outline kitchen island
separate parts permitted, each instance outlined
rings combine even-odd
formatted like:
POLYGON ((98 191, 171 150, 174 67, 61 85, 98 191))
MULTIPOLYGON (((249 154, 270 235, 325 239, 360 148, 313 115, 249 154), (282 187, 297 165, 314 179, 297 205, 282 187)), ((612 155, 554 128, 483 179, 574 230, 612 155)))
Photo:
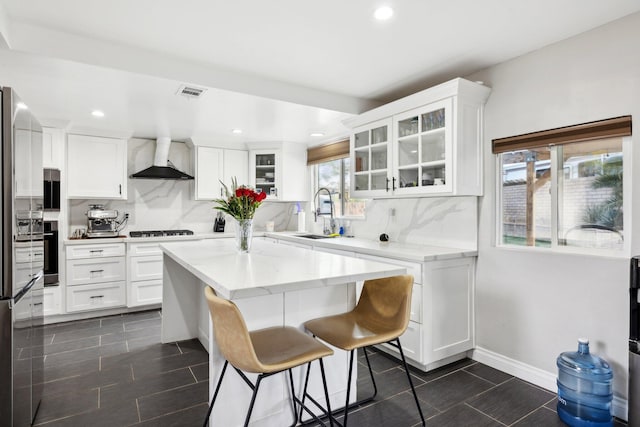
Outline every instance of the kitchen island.
MULTIPOLYGON (((299 327, 308 319, 348 311, 356 304, 355 283, 364 280, 403 274, 407 271, 404 267, 363 259, 358 259, 267 242, 254 238, 251 254, 239 254, 232 239, 165 243, 160 246, 164 252, 162 342, 169 342, 198 338, 209 352, 209 393, 211 397, 224 360, 217 349, 204 296, 204 286, 211 286, 219 296, 232 300, 238 305, 250 330, 279 325, 289 325, 299 327)), ((291 421, 290 404, 287 399, 289 390, 283 375, 270 377, 261 388, 252 417, 252 425, 269 426, 289 425, 291 421)), ((212 425, 236 426, 242 424, 250 399, 251 391, 236 374, 230 373, 225 379, 212 416, 212 425)), ((335 409, 343 404, 345 398, 348 361, 346 353, 335 349, 335 354, 326 360, 328 386, 332 405, 335 409)), ((318 368, 314 363, 309 387, 313 396, 322 396, 318 368)), ((298 392, 304 370, 296 369, 294 376, 298 392)), ((356 393, 355 374, 352 384, 352 400, 356 393)))

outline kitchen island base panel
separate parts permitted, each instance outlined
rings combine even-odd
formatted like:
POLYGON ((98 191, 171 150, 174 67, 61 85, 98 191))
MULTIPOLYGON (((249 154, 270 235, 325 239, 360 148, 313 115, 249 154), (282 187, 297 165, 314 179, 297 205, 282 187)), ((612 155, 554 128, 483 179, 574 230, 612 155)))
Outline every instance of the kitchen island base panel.
MULTIPOLYGON (((204 290, 207 285, 168 256, 164 255, 162 334, 162 343, 198 338, 209 353, 209 367, 210 377, 209 398, 211 398, 225 360, 220 353, 216 344, 211 321, 204 297, 204 290)), ((249 331, 282 324, 302 328, 303 322, 314 317, 336 314, 351 310, 355 304, 355 282, 339 285, 236 299, 232 300, 243 314, 249 331)), ((250 425, 290 425, 293 419, 289 397, 289 387, 285 373, 264 380, 256 400, 250 425)), ((230 371, 223 380, 220 392, 212 413, 216 425, 242 426, 251 397, 251 390, 234 371, 230 371)), ((346 398, 348 363, 348 353, 334 348, 334 355, 324 358, 331 408, 342 407, 346 398)), ((321 404, 325 404, 319 367, 312 363, 308 390, 321 404)), ((295 392, 300 396, 307 367, 293 369, 295 392)), ((352 395, 350 402, 355 402, 357 376, 354 374, 351 387, 352 395)), ((255 381, 257 374, 247 374, 250 380, 255 381)), ((354 362, 354 371, 357 375, 357 360, 354 362)), ((316 415, 321 416, 321 411, 317 410, 316 415)))

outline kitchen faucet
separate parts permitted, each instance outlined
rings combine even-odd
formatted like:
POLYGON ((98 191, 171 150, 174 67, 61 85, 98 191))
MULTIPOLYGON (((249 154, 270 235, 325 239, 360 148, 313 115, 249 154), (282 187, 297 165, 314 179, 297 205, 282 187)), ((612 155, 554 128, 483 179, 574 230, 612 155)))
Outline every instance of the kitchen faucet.
POLYGON ((328 194, 329 198, 330 208, 330 229, 326 225, 326 221, 323 217, 323 234, 327 235, 335 233, 336 225, 334 215, 334 206, 330 190, 325 187, 320 187, 316 192, 313 198, 314 204, 314 222, 317 222, 317 218, 320 214, 320 207, 317 207, 316 203, 316 199, 319 199, 319 193, 324 190, 328 194))

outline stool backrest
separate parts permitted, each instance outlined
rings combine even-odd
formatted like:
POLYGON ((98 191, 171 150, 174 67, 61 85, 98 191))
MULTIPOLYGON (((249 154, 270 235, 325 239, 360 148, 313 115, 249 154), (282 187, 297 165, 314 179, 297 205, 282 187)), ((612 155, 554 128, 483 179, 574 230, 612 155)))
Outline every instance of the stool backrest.
POLYGON ((401 275, 365 281, 361 295, 357 304, 353 311, 364 324, 375 326, 375 329, 389 331, 398 331, 398 337, 406 330, 410 318, 413 275, 401 275))
POLYGON ((217 296, 212 288, 207 285, 205 292, 212 320, 215 338, 219 349, 226 360, 233 366, 246 372, 260 373, 264 371, 256 355, 246 324, 242 315, 236 305, 232 302, 224 299, 217 296))

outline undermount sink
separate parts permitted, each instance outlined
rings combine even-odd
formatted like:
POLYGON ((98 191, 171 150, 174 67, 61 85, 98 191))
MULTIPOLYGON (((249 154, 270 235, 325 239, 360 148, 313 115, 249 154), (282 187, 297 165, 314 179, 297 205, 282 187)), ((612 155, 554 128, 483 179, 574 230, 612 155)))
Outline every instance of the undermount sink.
POLYGON ((332 238, 336 236, 325 235, 311 234, 306 234, 304 235, 298 235, 295 237, 299 237, 311 239, 319 239, 332 238))

